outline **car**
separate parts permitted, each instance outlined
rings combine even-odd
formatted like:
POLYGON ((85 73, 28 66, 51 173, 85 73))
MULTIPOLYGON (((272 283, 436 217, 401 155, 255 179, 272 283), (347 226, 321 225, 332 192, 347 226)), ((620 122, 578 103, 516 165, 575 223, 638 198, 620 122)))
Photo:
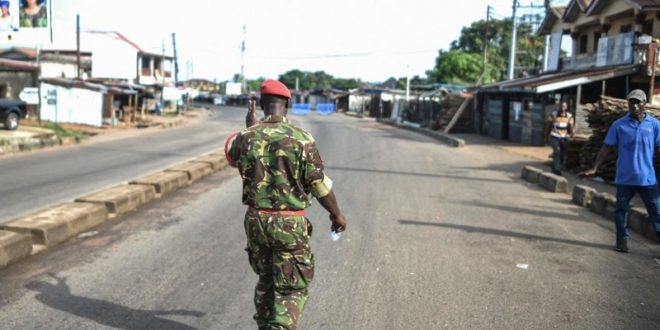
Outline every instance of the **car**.
POLYGON ((0 121, 4 126, 5 130, 15 130, 18 128, 20 120, 28 118, 28 114, 27 109, 26 102, 20 100, 8 99, 0 99, 0 121))

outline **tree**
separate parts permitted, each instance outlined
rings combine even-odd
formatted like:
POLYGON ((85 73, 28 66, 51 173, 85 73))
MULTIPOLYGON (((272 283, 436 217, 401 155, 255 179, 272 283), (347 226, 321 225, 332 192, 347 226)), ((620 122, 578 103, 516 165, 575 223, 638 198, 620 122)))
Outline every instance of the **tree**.
POLYGON ((359 86, 360 81, 355 79, 338 79, 329 74, 325 73, 324 71, 310 72, 302 71, 296 69, 285 72, 277 78, 291 89, 296 88, 296 78, 298 81, 298 88, 301 90, 314 90, 312 89, 322 90, 328 88, 335 88, 345 90, 355 88, 359 86))
MULTIPOLYGON (((500 80, 506 76, 509 58, 512 20, 508 19, 486 21, 482 20, 474 22, 469 26, 463 28, 458 39, 452 42, 449 52, 440 51, 434 68, 426 73, 432 81, 441 82, 451 82, 447 79, 455 79, 462 77, 464 82, 475 83, 483 71, 483 55, 484 45, 488 45, 487 67, 482 82, 486 83, 500 80), (462 65, 460 72, 449 67, 445 67, 441 73, 438 66, 448 61, 453 61, 462 65), (479 75, 474 76, 476 58, 479 57, 479 75), (450 58, 440 59, 444 56, 450 56, 450 58), (447 55, 452 52, 460 52, 455 54, 447 55), (469 55, 459 55, 460 53, 469 55), (460 76, 466 74, 469 76, 460 76)), ((539 56, 544 48, 540 36, 535 36, 529 24, 521 22, 518 26, 516 65, 518 76, 524 74, 537 74, 540 70, 539 56)))
POLYGON ((482 59, 479 54, 456 50, 446 51, 440 50, 437 58, 434 70, 427 73, 430 79, 437 82, 456 83, 473 83, 478 80, 482 73, 482 59))

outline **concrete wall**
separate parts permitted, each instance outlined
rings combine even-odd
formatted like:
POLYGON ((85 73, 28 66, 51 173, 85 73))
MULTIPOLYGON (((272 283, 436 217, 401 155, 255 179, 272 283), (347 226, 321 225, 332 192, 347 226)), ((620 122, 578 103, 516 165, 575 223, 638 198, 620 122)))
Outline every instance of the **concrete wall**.
MULTIPOLYGON (((6 98, 18 99, 21 91, 26 87, 33 87, 37 85, 36 80, 36 73, 28 72, 8 72, 0 71, 0 85, 6 85, 6 98)), ((1 94, 0 97, 4 97, 1 94)))
POLYGON ((42 99, 41 119, 55 122, 84 124, 99 127, 103 125, 103 93, 77 88, 69 88, 42 83, 41 95, 42 99))

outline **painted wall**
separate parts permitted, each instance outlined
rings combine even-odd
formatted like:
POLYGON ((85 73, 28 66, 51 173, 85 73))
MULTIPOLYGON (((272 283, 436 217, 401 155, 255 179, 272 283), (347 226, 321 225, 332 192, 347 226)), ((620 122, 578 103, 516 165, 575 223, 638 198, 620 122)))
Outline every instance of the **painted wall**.
POLYGON ((61 123, 72 123, 81 124, 99 127, 103 125, 103 93, 79 88, 69 88, 43 83, 41 85, 41 96, 42 100, 41 113, 41 119, 61 123))

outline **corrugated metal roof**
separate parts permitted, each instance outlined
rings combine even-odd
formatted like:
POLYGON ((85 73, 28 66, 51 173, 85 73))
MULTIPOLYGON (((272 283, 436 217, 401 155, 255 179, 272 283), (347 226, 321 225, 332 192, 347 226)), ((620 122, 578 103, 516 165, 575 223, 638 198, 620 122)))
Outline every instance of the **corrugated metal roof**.
POLYGON ((21 61, 17 60, 3 59, 0 58, 0 69, 4 68, 5 69, 13 70, 18 71, 35 71, 39 70, 39 65, 35 62, 21 61))
POLYGON ((645 11, 648 10, 656 10, 660 9, 660 1, 658 0, 625 0, 635 8, 639 10, 645 11))
POLYGON ((560 72, 524 78, 515 79, 482 86, 480 91, 486 92, 497 92, 497 91, 542 93, 608 79, 616 77, 636 73, 639 69, 638 65, 623 66, 585 70, 560 72))
POLYGON ((86 89, 103 93, 120 94, 137 94, 137 91, 130 89, 125 89, 115 86, 106 85, 101 83, 94 83, 82 80, 75 79, 59 78, 42 78, 41 80, 44 82, 52 85, 68 87, 69 88, 77 88, 86 89))

